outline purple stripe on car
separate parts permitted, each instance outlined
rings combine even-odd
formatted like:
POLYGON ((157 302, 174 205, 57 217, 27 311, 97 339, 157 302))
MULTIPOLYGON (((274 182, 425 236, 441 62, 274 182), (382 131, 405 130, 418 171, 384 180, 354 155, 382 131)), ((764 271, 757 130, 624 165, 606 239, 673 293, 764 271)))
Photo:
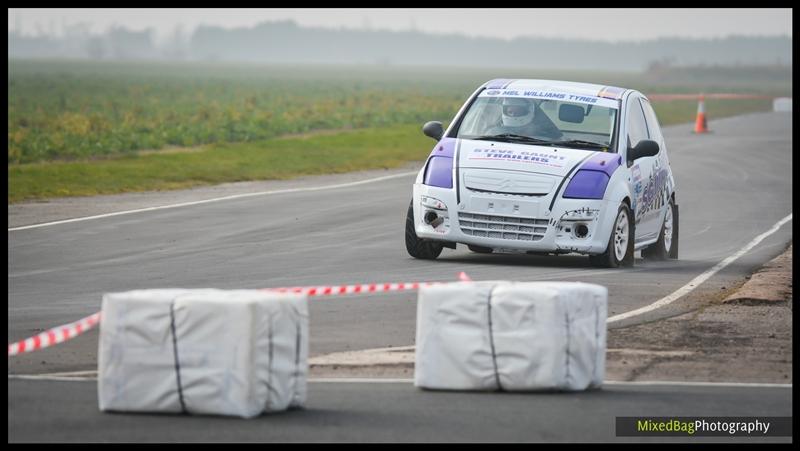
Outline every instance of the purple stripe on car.
POLYGON ((434 186, 446 188, 452 188, 453 184, 452 177, 453 160, 458 139, 445 137, 438 142, 431 151, 427 165, 423 183, 430 186, 434 186))
POLYGON ((586 170, 582 169, 577 172, 568 185, 563 195, 564 198, 597 199, 602 199, 607 185, 609 181, 609 177, 605 172, 592 170, 586 170))
POLYGON ((501 89, 505 87, 509 82, 514 81, 511 79, 495 79, 486 83, 485 86, 486 89, 501 89))
POLYGON ((563 195, 566 198, 602 199, 606 188, 612 174, 619 168, 622 163, 622 157, 618 154, 612 153, 596 152, 583 163, 577 172, 570 181, 563 195))
POLYGON ((613 173, 622 163, 622 159, 620 155, 615 153, 610 153, 598 152, 591 157, 581 166, 580 170, 587 170, 600 171, 605 173, 610 177, 613 173))
POLYGON ((452 188, 452 178, 453 158, 441 156, 432 156, 428 162, 424 179, 424 185, 435 186, 445 188, 452 188))
POLYGON ((430 153, 430 157, 436 156, 454 158, 455 148, 457 138, 449 138, 445 137, 440 140, 435 146, 430 153))

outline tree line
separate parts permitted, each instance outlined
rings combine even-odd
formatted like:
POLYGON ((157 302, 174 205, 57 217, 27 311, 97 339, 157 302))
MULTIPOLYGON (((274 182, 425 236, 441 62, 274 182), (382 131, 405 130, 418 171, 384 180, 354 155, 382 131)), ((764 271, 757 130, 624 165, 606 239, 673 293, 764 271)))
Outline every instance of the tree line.
POLYGON ((617 42, 527 37, 510 40, 467 36, 458 34, 436 35, 415 31, 352 30, 302 27, 291 21, 261 23, 255 26, 229 29, 216 26, 201 26, 188 33, 177 26, 171 36, 156 42, 153 29, 138 31, 116 26, 100 34, 91 34, 87 24, 69 26, 59 37, 44 34, 29 36, 10 31, 8 35, 8 58, 59 58, 129 60, 171 60, 244 62, 290 64, 302 63, 490 67, 494 66, 509 67, 608 70, 644 70, 655 65, 693 66, 698 65, 769 65, 792 66, 792 42, 790 37, 765 37, 733 36, 713 39, 663 38, 654 40, 617 42))

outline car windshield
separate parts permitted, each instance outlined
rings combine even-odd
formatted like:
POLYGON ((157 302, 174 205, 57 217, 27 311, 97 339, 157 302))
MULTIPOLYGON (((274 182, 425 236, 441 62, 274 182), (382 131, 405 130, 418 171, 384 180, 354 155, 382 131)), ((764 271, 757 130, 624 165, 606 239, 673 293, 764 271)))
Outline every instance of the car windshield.
POLYGON ((496 95, 499 91, 483 91, 471 105, 464 115, 455 135, 459 138, 470 139, 503 141, 527 144, 571 147, 580 149, 608 151, 613 141, 617 114, 617 101, 602 98, 524 91, 520 93, 528 94, 551 95, 557 98, 540 98, 532 95, 524 96, 515 95, 511 96, 496 95), (568 101, 578 97, 582 101, 568 101))

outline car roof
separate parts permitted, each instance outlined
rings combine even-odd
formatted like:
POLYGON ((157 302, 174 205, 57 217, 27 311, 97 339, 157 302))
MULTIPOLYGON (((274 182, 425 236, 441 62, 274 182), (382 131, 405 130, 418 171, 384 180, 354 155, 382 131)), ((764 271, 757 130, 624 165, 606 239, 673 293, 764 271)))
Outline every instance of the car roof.
POLYGON ((618 100, 628 89, 618 87, 587 83, 583 83, 567 81, 538 79, 495 79, 483 84, 486 89, 523 89, 554 92, 566 92, 572 94, 588 96, 601 97, 618 100))

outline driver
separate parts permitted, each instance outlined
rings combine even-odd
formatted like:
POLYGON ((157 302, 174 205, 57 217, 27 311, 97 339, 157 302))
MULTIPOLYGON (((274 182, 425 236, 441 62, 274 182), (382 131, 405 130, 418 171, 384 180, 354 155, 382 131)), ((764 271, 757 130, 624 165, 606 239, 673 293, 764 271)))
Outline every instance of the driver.
POLYGON ((507 97, 502 100, 502 126, 496 126, 490 129, 489 134, 514 134, 538 138, 558 139, 562 136, 561 132, 544 113, 531 100, 523 98, 507 97))

